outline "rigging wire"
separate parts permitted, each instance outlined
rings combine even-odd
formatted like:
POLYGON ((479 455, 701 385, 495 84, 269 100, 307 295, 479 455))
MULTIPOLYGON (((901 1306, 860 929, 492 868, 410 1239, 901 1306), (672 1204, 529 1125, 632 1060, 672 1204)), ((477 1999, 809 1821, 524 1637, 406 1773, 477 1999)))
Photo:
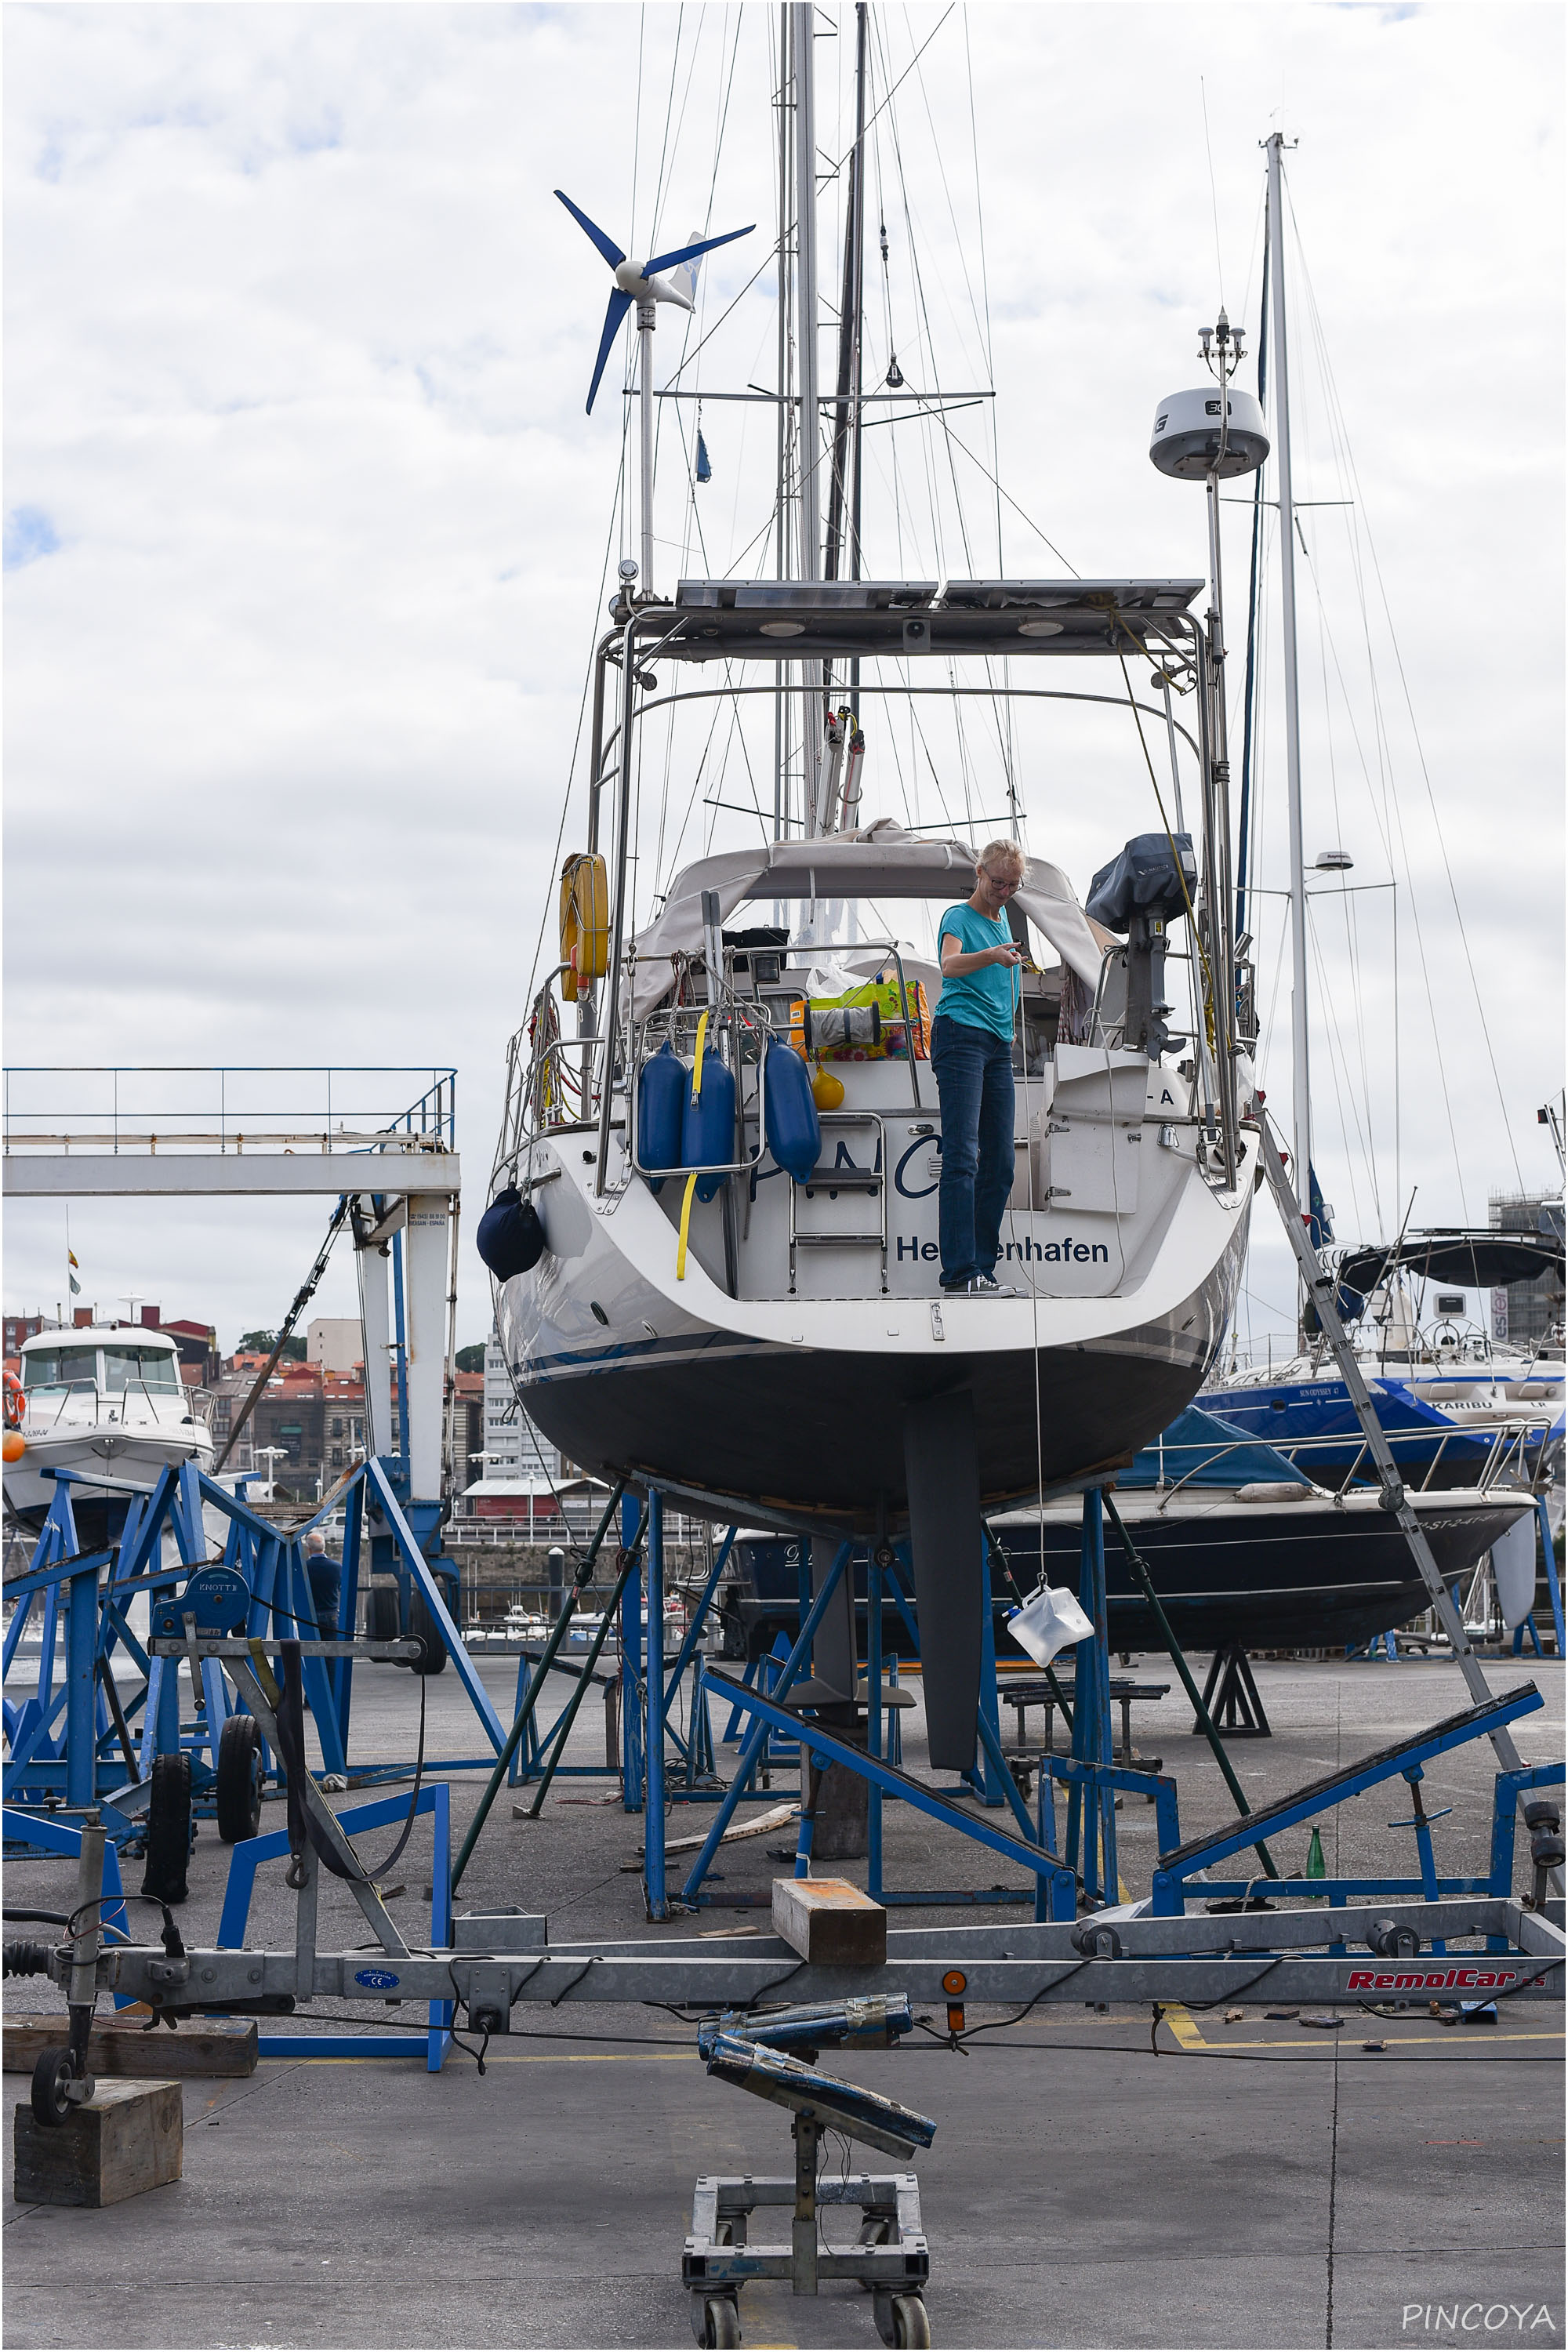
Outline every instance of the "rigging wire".
POLYGON ((1211 198, 1216 263, 1216 269, 1221 305, 1225 303, 1223 262, 1216 185, 1206 103, 1206 89, 1205 78, 1199 74, 1200 96, 1211 198))
MULTIPOLYGON (((1525 1190, 1481 990, 1460 905, 1450 858, 1400 643, 1350 440, 1293 201, 1288 192, 1287 201, 1314 344, 1328 398, 1331 417, 1342 445, 1344 468, 1356 502, 1353 509, 1364 535, 1436 840, 1510 1154, 1521 1191, 1525 1190)), ((1414 880, 1410 884, 1414 911, 1414 880)))

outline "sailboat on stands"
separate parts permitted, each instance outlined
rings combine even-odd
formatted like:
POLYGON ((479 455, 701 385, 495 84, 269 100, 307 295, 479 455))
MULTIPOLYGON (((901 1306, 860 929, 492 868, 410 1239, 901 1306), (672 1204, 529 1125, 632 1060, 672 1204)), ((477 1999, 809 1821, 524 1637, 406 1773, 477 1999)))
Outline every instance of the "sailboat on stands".
MULTIPOLYGON (((933 1765, 971 1763, 980 1668, 981 1514, 1125 1464, 1193 1399, 1230 1322, 1258 1164, 1250 1064, 1237 1010, 1251 994, 1235 953, 1221 625, 1200 578, 863 578, 859 509, 861 143, 853 152, 837 394, 818 392, 812 10, 790 7, 792 104, 781 109, 781 247, 793 255, 794 378, 782 378, 777 529, 795 577, 655 579, 652 332, 658 304, 689 302, 687 270, 711 239, 639 263, 571 205, 615 274, 595 386, 625 312, 635 306, 639 343, 642 539, 595 652, 586 836, 561 877, 561 956, 511 1043, 492 1202, 480 1244, 496 1278, 496 1326, 521 1401, 552 1444, 595 1475, 654 1484, 697 1511, 820 1537, 911 1538, 933 1765), (931 913, 969 895, 982 835, 934 837, 870 811, 878 745, 908 699, 1081 703, 1086 663, 1119 715, 1143 814, 1151 778, 1138 734, 1152 725, 1182 759, 1194 825, 1108 838, 1087 906, 1059 866, 1037 854, 1009 917, 1024 958, 1015 1024, 1016 1161, 998 1274, 1012 1296, 943 1296, 936 1230, 943 1119, 927 1054, 940 973, 930 954, 931 913), (750 845, 700 858, 670 877, 652 920, 633 922, 638 760, 651 719, 678 706, 700 722, 757 697, 777 722, 776 816, 750 845), (1126 677, 1152 667, 1165 690, 1140 705, 1126 677), (1184 1034, 1168 1017, 1184 958, 1184 1034)), ((1237 392, 1229 425, 1170 415, 1215 507, 1216 480, 1261 461, 1261 419, 1237 392)))

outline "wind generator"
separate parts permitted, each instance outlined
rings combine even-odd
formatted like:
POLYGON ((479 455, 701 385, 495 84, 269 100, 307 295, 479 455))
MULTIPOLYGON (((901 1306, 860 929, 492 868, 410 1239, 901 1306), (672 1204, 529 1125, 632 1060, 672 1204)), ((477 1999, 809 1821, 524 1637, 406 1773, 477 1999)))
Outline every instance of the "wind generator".
POLYGON ((653 461, 652 338, 658 302, 672 303, 689 312, 695 308, 690 295, 658 274, 694 261, 708 252, 752 233, 754 224, 713 238, 697 239, 643 262, 633 261, 560 189, 554 192, 609 265, 615 277, 586 403, 590 415, 612 346, 626 311, 636 304, 640 344, 639 376, 641 437, 641 576, 644 593, 651 593, 653 556, 652 488, 653 461))

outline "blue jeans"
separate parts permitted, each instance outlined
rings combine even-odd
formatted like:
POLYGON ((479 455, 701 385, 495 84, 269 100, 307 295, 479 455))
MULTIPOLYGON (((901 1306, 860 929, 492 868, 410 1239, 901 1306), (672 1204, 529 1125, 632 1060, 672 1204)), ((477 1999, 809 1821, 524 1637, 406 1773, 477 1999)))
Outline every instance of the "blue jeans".
POLYGON ((994 1032, 940 1014, 932 1024, 931 1058, 938 1087, 942 1123, 939 1216, 942 1285, 945 1289, 992 1272, 1000 1254, 1000 1223, 1012 1186, 1014 1169, 1014 1086, 1011 1042, 994 1032))

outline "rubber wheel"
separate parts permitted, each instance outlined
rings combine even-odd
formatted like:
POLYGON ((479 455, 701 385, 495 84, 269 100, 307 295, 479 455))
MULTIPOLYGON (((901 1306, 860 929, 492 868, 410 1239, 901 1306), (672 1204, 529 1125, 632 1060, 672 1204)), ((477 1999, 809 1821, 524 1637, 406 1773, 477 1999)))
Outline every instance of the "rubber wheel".
POLYGON ((929 2317, 922 2297, 911 2294, 894 2297, 892 2305, 893 2342, 896 2347, 930 2347, 931 2342, 929 2317))
POLYGON ((728 2297, 712 2297, 706 2301, 704 2317, 704 2344, 710 2347, 736 2347, 742 2345, 742 2337, 738 2304, 728 2297))
POLYGON ((260 1828, 264 1779, 259 1729, 253 1717, 234 1715, 224 1723, 218 1744, 216 1794, 217 1829, 221 1841, 231 1845, 258 1836, 260 1828))
POLYGON ((385 1641, 398 1639, 401 1631, 397 1592, 395 1587, 373 1586, 368 1595, 367 1632, 372 1640, 385 1641))
POLYGON ((438 1675, 447 1668, 448 1654, 437 1620, 421 1592, 415 1591, 410 1595, 408 1634, 421 1643, 421 1655, 411 1664, 415 1674, 426 1676, 438 1675))
POLYGON ((66 2095, 73 2075, 68 2048, 58 2045, 47 2047, 40 2053, 34 2067, 31 2088, 32 2113, 40 2126, 50 2128, 60 2128, 68 2119, 71 2104, 66 2095))
POLYGON ((192 1780, 190 1753, 184 1751, 156 1757, 153 1762, 146 1832, 146 1861, 142 1893, 172 1905, 182 1904, 187 1897, 187 1871, 191 1844, 192 1819, 192 1780))

